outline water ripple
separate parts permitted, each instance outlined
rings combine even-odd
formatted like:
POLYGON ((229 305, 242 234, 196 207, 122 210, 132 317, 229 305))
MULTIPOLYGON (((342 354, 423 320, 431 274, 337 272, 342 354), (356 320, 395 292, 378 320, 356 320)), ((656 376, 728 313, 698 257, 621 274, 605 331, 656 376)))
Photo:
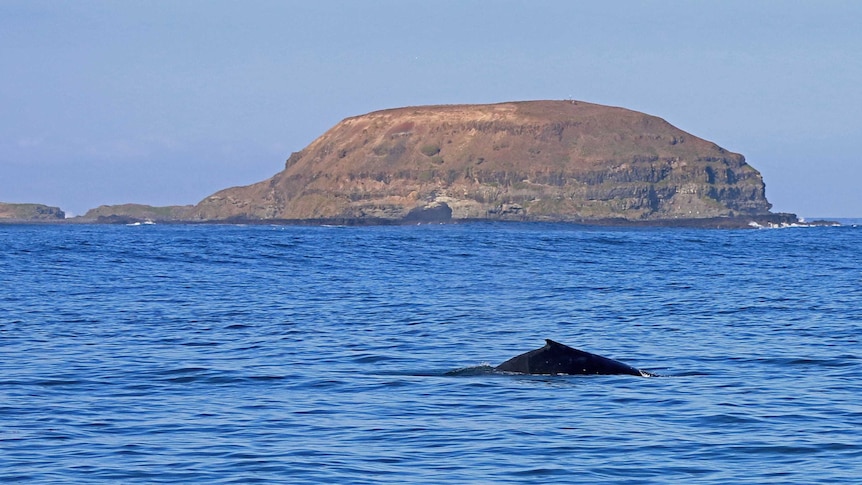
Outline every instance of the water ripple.
POLYGON ((862 473, 862 411, 857 404, 862 385, 858 335, 862 329, 862 265, 857 256, 862 230, 844 228, 774 231, 718 231, 596 228, 537 224, 476 224, 459 226, 353 228, 192 226, 0 226, 4 275, 0 309, 0 481, 29 483, 122 482, 169 483, 441 483, 570 483, 574 480, 609 483, 850 483, 862 473), (542 344, 547 337, 662 374, 649 380, 627 376, 516 376, 491 372, 494 364, 542 344))

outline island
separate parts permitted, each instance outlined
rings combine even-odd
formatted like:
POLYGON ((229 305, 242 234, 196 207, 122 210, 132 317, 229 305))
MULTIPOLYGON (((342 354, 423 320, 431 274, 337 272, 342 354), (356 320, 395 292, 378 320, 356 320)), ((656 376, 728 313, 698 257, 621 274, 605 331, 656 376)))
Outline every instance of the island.
POLYGON ((660 118, 632 110, 570 100, 463 105, 416 106, 384 110, 346 118, 286 160, 284 169, 265 181, 218 191, 192 206, 155 207, 132 204, 99 207, 76 219, 82 222, 139 222, 333 224, 359 225, 507 221, 564 222, 613 225, 655 225, 725 227, 796 223, 795 214, 771 213, 762 175, 740 155, 682 130, 660 118))
POLYGON ((796 220, 792 214, 771 214, 761 174, 739 155, 674 127, 661 118, 622 108, 566 100, 514 102, 496 104, 427 106, 383 110, 343 120, 286 161, 284 170, 259 183, 222 190, 202 200, 186 216, 192 220, 279 221, 309 221, 353 224, 474 221, 478 220, 580 222, 617 224, 652 222, 689 224, 693 221, 754 219, 784 221, 796 220))
POLYGON ((59 208, 42 204, 30 203, 8 203, 0 202, 0 222, 55 222, 65 220, 65 213, 59 208))

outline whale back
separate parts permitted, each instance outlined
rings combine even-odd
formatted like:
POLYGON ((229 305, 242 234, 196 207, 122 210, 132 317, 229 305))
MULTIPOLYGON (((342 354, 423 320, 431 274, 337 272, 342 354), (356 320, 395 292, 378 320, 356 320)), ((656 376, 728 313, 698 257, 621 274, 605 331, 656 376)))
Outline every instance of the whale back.
POLYGON ((547 338, 545 346, 514 357, 504 362, 494 369, 498 371, 525 374, 554 375, 605 374, 603 375, 622 374, 640 376, 650 376, 650 374, 615 360, 587 352, 564 345, 547 338))

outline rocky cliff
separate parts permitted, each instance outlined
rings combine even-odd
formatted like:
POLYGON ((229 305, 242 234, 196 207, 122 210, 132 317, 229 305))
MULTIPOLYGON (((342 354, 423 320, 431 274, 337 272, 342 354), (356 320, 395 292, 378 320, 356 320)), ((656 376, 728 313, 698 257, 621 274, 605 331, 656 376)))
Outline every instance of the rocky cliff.
POLYGON ((4 203, 0 202, 0 221, 5 222, 56 222, 65 218, 65 214, 60 208, 41 204, 23 203, 4 203))
POLYGON ((744 157, 681 130, 659 118, 626 109, 572 101, 535 101, 480 105, 425 106, 385 110, 343 120, 299 152, 290 155, 283 170, 271 178, 252 185, 225 189, 201 201, 187 216, 192 220, 295 220, 372 221, 517 220, 579 221, 610 220, 644 221, 768 215, 770 207, 760 173, 745 162, 744 157))

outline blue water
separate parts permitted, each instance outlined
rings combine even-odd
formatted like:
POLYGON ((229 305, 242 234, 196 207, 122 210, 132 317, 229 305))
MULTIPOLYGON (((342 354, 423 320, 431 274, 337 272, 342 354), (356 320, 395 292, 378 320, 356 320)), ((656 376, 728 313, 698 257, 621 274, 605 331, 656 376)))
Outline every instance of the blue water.
POLYGON ((849 483, 862 477, 862 260, 862 227, 834 227, 751 230, 616 229, 536 224, 470 224, 466 225, 368 228, 239 226, 0 226, 0 483, 568 483, 849 483), (497 363, 542 345, 547 337, 663 376, 520 376, 448 371, 497 363))

